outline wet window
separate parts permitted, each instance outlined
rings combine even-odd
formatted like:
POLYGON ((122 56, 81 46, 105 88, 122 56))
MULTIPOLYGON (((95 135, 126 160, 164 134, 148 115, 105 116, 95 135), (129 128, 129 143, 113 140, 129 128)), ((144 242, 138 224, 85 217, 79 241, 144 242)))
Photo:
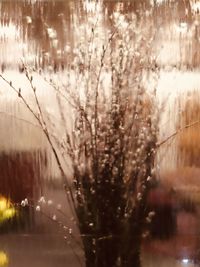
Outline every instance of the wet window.
POLYGON ((79 0, 64 1, 28 0, 15 1, 7 0, 0 2, 0 267, 47 267, 81 266, 92 267, 99 266, 103 267, 198 266, 200 261, 199 244, 200 165, 199 154, 200 150, 199 139, 200 95, 198 91, 200 83, 199 73, 200 55, 200 1, 184 0, 143 0, 139 1, 79 0))

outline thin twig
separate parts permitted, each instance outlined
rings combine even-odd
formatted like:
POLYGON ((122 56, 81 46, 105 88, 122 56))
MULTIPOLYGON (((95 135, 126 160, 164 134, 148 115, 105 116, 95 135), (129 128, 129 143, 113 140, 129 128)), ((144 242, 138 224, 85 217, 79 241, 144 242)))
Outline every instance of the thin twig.
POLYGON ((160 147, 171 139, 179 134, 186 129, 190 128, 196 125, 200 124, 200 120, 199 120, 197 121, 196 121, 190 124, 185 125, 185 126, 180 128, 172 134, 170 135, 165 139, 159 143, 157 144, 157 148, 158 148, 160 147))

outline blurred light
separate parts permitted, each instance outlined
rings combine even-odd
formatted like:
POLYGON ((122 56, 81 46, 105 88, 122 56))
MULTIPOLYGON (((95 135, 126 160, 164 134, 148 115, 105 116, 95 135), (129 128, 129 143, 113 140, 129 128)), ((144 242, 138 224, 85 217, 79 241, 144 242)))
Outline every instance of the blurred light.
POLYGON ((16 213, 16 209, 13 206, 9 199, 7 199, 4 197, 0 197, 0 223, 4 222, 5 221, 14 217, 16 213))
POLYGON ((187 22, 181 22, 180 25, 181 28, 187 28, 188 27, 187 22))
POLYGON ((194 13, 199 13, 200 9, 200 1, 195 1, 195 2, 191 4, 191 8, 194 13))
POLYGON ((185 33, 188 31, 188 26, 187 22, 181 22, 181 24, 180 22, 178 26, 176 26, 176 29, 179 34, 180 33, 184 34, 185 33))
POLYGON ((165 0, 156 0, 156 4, 160 4, 165 3, 165 0))
POLYGON ((11 22, 7 25, 1 25, 0 28, 0 37, 7 40, 15 40, 19 38, 20 38, 20 32, 18 28, 11 22))
POLYGON ((182 263, 187 264, 189 263, 189 259, 185 258, 186 259, 182 259, 182 263))
POLYGON ((1 251, 0 252, 0 267, 6 267, 7 266, 9 261, 8 258, 8 257, 5 252, 1 251))
POLYGON ((151 0, 150 2, 152 6, 156 5, 160 5, 165 3, 167 1, 165 0, 155 0, 157 1, 151 0))
POLYGON ((14 217, 15 213, 15 209, 13 208, 9 208, 5 210, 4 213, 4 218, 7 219, 14 217))
POLYGON ((84 4, 84 8, 86 12, 90 13, 94 13, 102 11, 101 10, 101 3, 97 3, 99 2, 92 0, 94 1, 86 0, 85 0, 83 4, 84 4))
POLYGON ((4 211, 5 210, 7 206, 7 202, 5 198, 1 198, 0 201, 0 211, 4 211))

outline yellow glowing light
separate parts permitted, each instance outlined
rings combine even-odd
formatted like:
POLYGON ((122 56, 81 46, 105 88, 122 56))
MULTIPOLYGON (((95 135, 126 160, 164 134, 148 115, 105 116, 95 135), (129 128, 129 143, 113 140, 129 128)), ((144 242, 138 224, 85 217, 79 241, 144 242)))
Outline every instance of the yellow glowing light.
POLYGON ((8 258, 8 257, 5 252, 1 251, 0 252, 0 267, 6 267, 7 266, 9 261, 8 258))
POLYGON ((5 210, 4 213, 4 218, 7 219, 12 218, 15 214, 15 209, 13 208, 9 208, 5 210))
POLYGON ((16 210, 13 206, 9 199, 7 199, 4 197, 0 197, 0 223, 1 223, 9 219, 10 219, 15 216, 16 212, 16 210))
POLYGON ((4 211, 7 207, 7 200, 4 198, 0 198, 0 211, 4 211))

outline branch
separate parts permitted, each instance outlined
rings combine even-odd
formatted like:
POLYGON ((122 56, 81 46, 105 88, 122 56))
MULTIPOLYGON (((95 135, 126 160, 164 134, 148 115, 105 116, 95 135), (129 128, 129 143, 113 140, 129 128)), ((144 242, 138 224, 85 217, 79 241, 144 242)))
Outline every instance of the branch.
POLYGON ((5 77, 0 74, 0 78, 2 78, 18 96, 19 97, 20 97, 27 108, 32 114, 35 117, 42 129, 52 150, 59 168, 59 169, 61 172, 62 177, 66 183, 67 189, 69 190, 70 198, 68 194, 66 194, 66 195, 70 205, 71 210, 74 214, 77 219, 76 208, 75 200, 73 194, 73 193, 66 175, 64 170, 55 147, 54 146, 49 133, 40 105, 36 92, 35 88, 33 86, 32 82, 32 78, 30 78, 27 74, 26 76, 30 82, 32 90, 34 91, 35 98, 37 106, 39 110, 39 115, 41 116, 38 116, 28 103, 21 93, 21 89, 17 90, 13 85, 12 82, 8 81, 5 77))
POLYGON ((158 148, 162 146, 162 145, 166 143, 171 139, 176 136, 181 132, 182 132, 186 129, 190 128, 196 125, 200 124, 200 120, 199 120, 197 121, 196 121, 190 124, 185 125, 184 127, 180 128, 172 134, 170 135, 165 139, 159 143, 158 143, 156 147, 158 148))

